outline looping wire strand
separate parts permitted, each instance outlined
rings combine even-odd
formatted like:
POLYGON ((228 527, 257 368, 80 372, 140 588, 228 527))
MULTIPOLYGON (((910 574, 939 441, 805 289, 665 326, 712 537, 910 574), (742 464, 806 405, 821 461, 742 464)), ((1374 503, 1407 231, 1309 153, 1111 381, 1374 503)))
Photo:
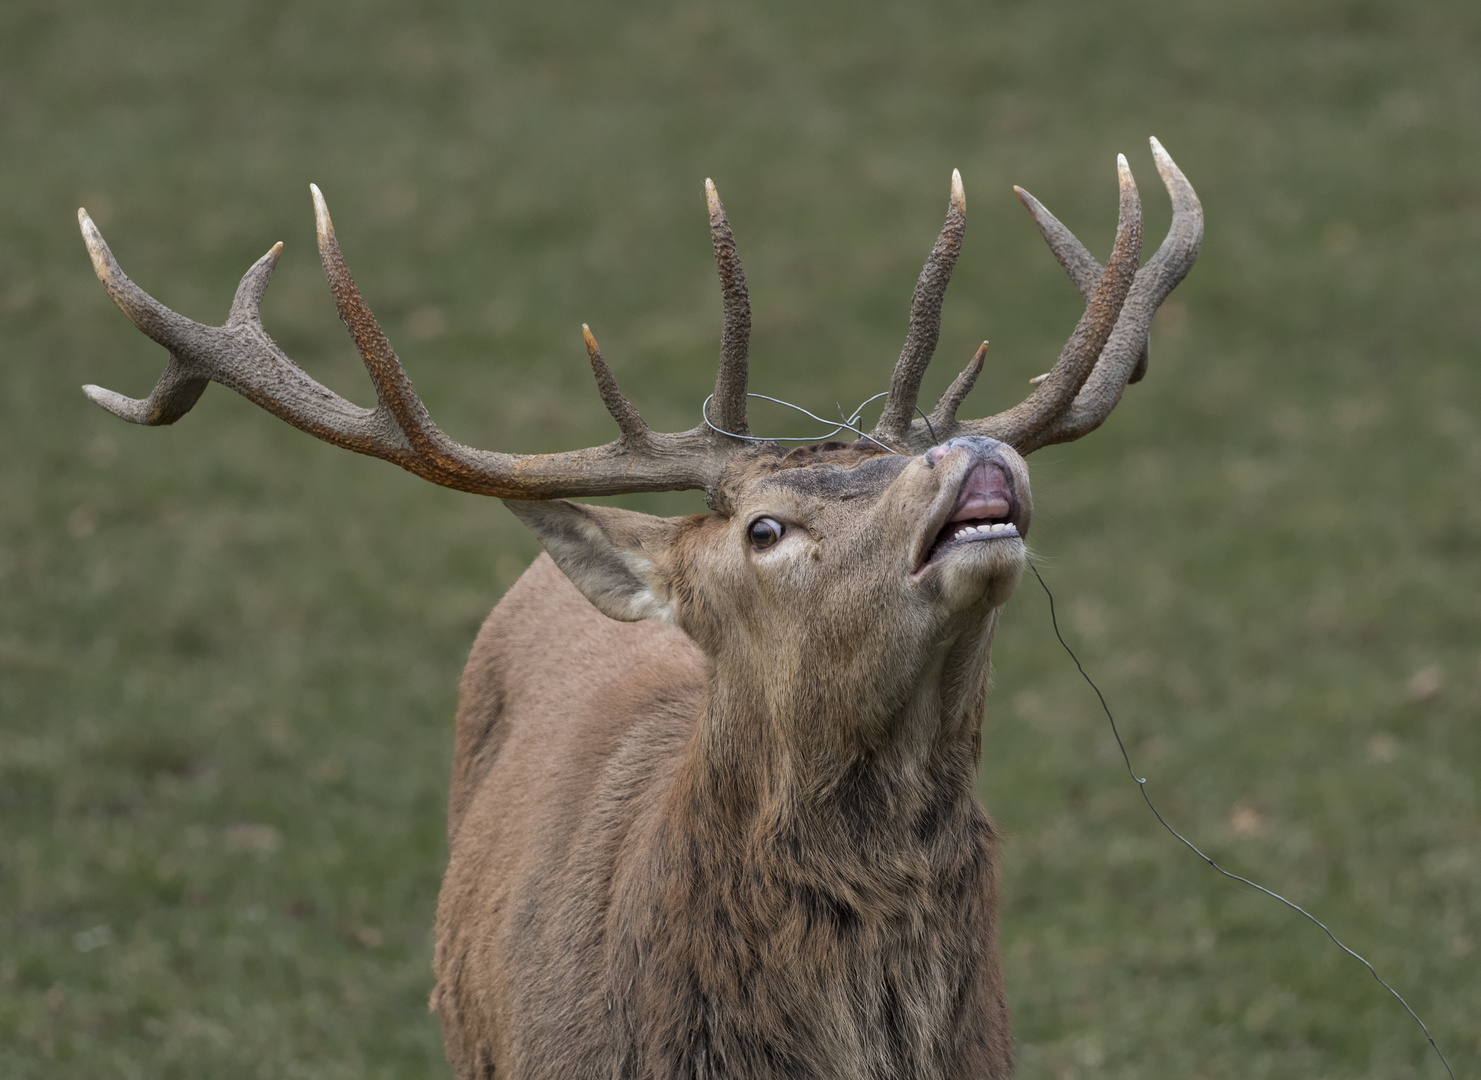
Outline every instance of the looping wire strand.
MULTIPOLYGON (((764 400, 789 408, 825 425, 833 424, 831 430, 821 435, 802 437, 768 437, 740 434, 728 431, 715 424, 708 416, 708 407, 714 395, 707 396, 702 406, 702 418, 706 426, 720 434, 745 441, 758 442, 786 442, 809 443, 825 441, 842 431, 847 430, 893 454, 899 454, 899 451, 876 439, 857 426, 862 410, 874 401, 887 396, 888 390, 867 398, 847 417, 835 423, 819 416, 796 404, 764 394, 748 393, 746 397, 764 400)), ((841 405, 839 410, 842 417, 841 405)))
POLYGON ((1103 694, 1086 671, 1059 629, 1053 596, 1034 562, 1027 559, 1028 564, 1048 598, 1051 621, 1056 637, 1075 664, 1081 676, 1095 693, 1108 720, 1128 773, 1136 784, 1146 804, 1165 830, 1221 875, 1250 887, 1278 901, 1301 915, 1321 929, 1337 947, 1363 965, 1377 982, 1398 1001, 1418 1025, 1452 1080, 1456 1077, 1448 1061, 1424 1022, 1402 996, 1380 976, 1371 963, 1336 937, 1327 925, 1298 904, 1252 880, 1226 870, 1178 831, 1165 819, 1152 801, 1146 789, 1147 778, 1137 776, 1113 715, 1103 694))

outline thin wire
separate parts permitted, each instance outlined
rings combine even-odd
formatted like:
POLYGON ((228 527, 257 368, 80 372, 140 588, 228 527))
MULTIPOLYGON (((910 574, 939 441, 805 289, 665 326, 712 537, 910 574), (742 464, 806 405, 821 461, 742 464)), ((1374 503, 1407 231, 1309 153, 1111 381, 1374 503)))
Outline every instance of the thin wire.
MULTIPOLYGON (((870 435, 864 433, 855 426, 859 423, 863 409, 873 402, 883 397, 887 397, 890 392, 884 391, 871 396, 859 404, 848 417, 843 419, 844 426, 849 430, 885 449, 894 455, 899 452, 875 439, 870 435)), ((842 418, 844 414, 840 404, 836 402, 835 406, 842 418)))
MULTIPOLYGON (((856 426, 861 412, 869 403, 887 395, 888 391, 869 397, 857 407, 851 415, 832 427, 832 430, 820 436, 796 437, 762 437, 740 434, 724 430, 713 423, 708 416, 708 406, 714 395, 708 395, 702 406, 702 417, 705 425, 717 432, 739 440, 758 442, 798 442, 803 443, 824 441, 843 430, 847 430, 893 454, 899 454, 897 450, 876 439, 856 426)), ((761 399, 787 407, 825 425, 831 422, 798 405, 763 394, 747 393, 746 397, 761 399)))
POLYGON ((1088 674, 1061 632, 1057 621, 1054 598, 1036 566, 1030 559, 1028 563, 1048 598, 1052 625, 1057 638, 1075 664, 1081 675, 1095 693, 1108 720, 1129 774, 1136 783, 1148 807, 1163 827, 1174 837, 1221 875, 1242 883, 1282 903, 1318 926, 1339 948, 1362 964, 1379 984, 1399 1002, 1419 1026, 1452 1080, 1455 1074, 1424 1022, 1401 995, 1378 974, 1371 963, 1336 937, 1327 925, 1296 903, 1249 879, 1226 870, 1168 823, 1151 800, 1146 788, 1147 778, 1137 776, 1111 710, 1103 694, 1088 674))
POLYGON ((933 444, 938 442, 933 426, 929 417, 917 404, 915 407, 915 411, 920 414, 928 429, 933 444))
POLYGON ((857 423, 862 413, 863 409, 873 402, 883 397, 887 397, 890 391, 884 391, 871 396, 863 401, 854 411, 850 418, 850 423, 857 423))

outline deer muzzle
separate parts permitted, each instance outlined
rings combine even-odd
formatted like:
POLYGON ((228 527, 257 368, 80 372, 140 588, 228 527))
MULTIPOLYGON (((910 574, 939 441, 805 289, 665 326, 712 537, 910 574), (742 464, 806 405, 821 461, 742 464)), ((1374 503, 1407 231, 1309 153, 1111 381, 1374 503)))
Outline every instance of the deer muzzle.
POLYGON ((962 545, 998 541, 1019 541, 1026 535, 1029 513, 1027 491, 1020 492, 1021 482, 1016 479, 1023 469, 1015 468, 1009 456, 1017 457, 1004 444, 984 436, 957 437, 930 449, 925 455, 925 464, 934 469, 950 470, 951 476, 945 478, 931 516, 929 538, 918 566, 918 574, 952 550, 962 545))

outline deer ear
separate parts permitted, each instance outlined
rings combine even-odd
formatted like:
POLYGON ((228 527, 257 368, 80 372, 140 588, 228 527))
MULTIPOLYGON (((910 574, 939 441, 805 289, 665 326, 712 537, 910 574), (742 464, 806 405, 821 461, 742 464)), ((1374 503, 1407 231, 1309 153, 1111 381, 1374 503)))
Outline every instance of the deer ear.
POLYGON ((504 500, 505 504, 535 536, 576 588, 602 613, 618 621, 654 620, 675 621, 671 595, 658 566, 677 533, 678 521, 610 507, 571 503, 563 500, 504 500))

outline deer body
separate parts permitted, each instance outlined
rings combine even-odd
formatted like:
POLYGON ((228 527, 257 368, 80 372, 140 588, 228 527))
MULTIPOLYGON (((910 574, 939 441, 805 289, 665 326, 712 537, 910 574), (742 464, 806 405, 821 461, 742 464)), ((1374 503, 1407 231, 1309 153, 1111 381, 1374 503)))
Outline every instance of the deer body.
MULTIPOLYGON (((707 698, 725 696, 696 646, 672 626, 608 620, 543 556, 500 603, 480 634, 464 678, 449 834, 451 857, 438 916, 435 1006, 442 1019, 450 1059, 461 1077, 499 1076, 1000 1077, 1009 1074, 1008 1024, 994 937, 997 874, 992 827, 973 794, 976 724, 962 715, 940 749, 944 767, 922 769, 914 781, 885 766, 859 768, 849 787, 811 794, 794 789, 778 760, 756 745, 707 750, 734 722, 707 709, 707 698), (892 801, 905 804, 898 815, 880 813, 892 801)), ((980 705, 980 686, 962 712, 980 705)))
POLYGON ((1155 139, 1152 152, 1173 203, 1173 225, 1157 253, 1140 270, 1140 201, 1123 157, 1117 241, 1104 268, 1032 196, 1018 192, 1087 305, 1060 357, 1021 404, 981 421, 956 415, 983 364, 985 342, 928 416, 915 405, 965 226, 965 196, 955 173, 946 223, 917 282, 907 336, 878 425, 857 441, 790 450, 749 436, 745 412, 750 306, 731 230, 712 183, 705 185, 725 315, 718 377, 701 425, 676 435, 652 432, 619 388, 589 330, 582 329, 599 392, 622 434, 609 445, 545 456, 479 451, 449 439, 432 421, 347 270, 322 195, 313 188, 322 261, 337 305, 376 385, 377 407, 360 408, 317 383, 271 342, 258 313, 280 244, 248 270, 223 327, 199 325, 164 307, 127 278, 84 210, 78 216, 100 282, 136 326, 171 352, 154 392, 137 400, 89 385, 91 399, 126 420, 153 425, 176 422, 215 380, 322 440, 389 460, 443 486, 502 497, 547 551, 498 605, 480 633, 462 681, 448 819, 450 858, 438 908, 432 1008, 440 1015, 449 1059, 459 1076, 481 1080, 708 1080, 1005 1078, 1011 1070, 1010 1033, 996 941, 998 873, 994 828, 973 792, 993 630, 1022 572, 1032 507, 1024 454, 1096 428, 1145 369, 1151 316, 1197 258, 1202 212, 1192 188, 1155 139), (712 513, 669 519, 563 501, 570 496, 702 488, 712 513))

